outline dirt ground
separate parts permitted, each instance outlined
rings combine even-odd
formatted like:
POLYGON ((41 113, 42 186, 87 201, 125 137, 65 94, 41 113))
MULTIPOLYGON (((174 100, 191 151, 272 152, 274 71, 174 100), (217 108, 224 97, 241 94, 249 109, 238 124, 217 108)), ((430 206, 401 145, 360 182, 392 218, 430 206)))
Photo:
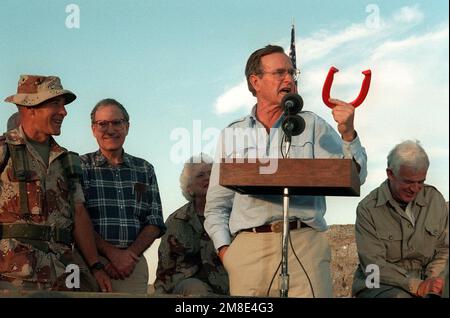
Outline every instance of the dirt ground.
POLYGON ((353 224, 348 224, 346 225, 331 225, 327 233, 330 241, 332 255, 331 268, 333 284, 333 297, 351 297, 351 290, 353 275, 358 263, 357 251, 353 224))

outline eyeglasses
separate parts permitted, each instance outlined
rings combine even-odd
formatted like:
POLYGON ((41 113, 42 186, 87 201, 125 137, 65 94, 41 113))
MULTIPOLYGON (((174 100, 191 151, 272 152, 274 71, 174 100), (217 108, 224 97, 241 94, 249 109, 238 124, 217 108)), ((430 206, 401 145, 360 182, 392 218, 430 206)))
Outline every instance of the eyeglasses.
POLYGON ((292 77, 294 81, 297 81, 301 72, 297 69, 277 69, 277 70, 270 72, 262 72, 256 73, 262 75, 266 74, 270 74, 276 77, 280 80, 285 78, 286 74, 288 74, 292 77))
POLYGON ((106 131, 109 127, 111 123, 113 129, 115 130, 119 130, 123 129, 125 125, 128 122, 124 119, 119 119, 117 120, 110 120, 112 121, 104 120, 99 120, 94 122, 94 125, 101 131, 106 131))

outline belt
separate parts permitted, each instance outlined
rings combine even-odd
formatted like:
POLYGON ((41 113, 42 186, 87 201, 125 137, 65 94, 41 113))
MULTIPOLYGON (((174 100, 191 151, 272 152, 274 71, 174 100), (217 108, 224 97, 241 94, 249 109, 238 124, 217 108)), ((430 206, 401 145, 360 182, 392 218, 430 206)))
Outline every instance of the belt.
MULTIPOLYGON (((241 230, 241 231, 259 233, 264 233, 271 232, 278 233, 282 232, 283 228, 283 223, 282 221, 278 221, 270 224, 267 224, 256 227, 241 230)), ((293 230, 307 227, 312 228, 304 222, 297 220, 289 222, 289 230, 293 230)))
POLYGON ((44 225, 26 224, 0 224, 0 239, 4 239, 8 238, 32 240, 51 241, 71 245, 73 241, 71 231, 54 227, 44 225))

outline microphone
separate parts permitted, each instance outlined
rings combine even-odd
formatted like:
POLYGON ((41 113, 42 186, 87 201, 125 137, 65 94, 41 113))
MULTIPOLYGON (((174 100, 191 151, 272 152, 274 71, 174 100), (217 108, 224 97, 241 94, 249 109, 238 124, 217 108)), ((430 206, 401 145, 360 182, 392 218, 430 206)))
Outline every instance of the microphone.
POLYGON ((287 117, 283 120, 282 126, 283 132, 289 137, 300 135, 305 129, 306 124, 304 120, 301 116, 297 115, 291 115, 287 117))
POLYGON ((287 115, 294 115, 301 111, 303 107, 303 100, 301 96, 299 94, 295 93, 287 93, 283 98, 281 102, 281 105, 283 110, 286 114, 287 115))
POLYGON ((296 136, 301 134, 304 131, 306 124, 304 120, 298 113, 302 110, 303 106, 303 99, 299 94, 295 93, 287 93, 283 98, 281 102, 281 106, 284 112, 285 116, 281 126, 283 131, 289 140, 290 140, 292 136, 296 136))

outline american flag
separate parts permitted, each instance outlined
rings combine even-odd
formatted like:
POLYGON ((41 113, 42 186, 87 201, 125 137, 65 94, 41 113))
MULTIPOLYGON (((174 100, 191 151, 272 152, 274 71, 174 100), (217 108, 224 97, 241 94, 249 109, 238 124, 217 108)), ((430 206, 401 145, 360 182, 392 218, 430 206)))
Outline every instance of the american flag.
MULTIPOLYGON (((291 36, 290 51, 289 56, 290 58, 294 69, 296 69, 296 57, 295 38, 295 27, 293 23, 292 25, 291 32, 291 36)), ((297 81, 295 81, 295 85, 297 85, 297 81)))

